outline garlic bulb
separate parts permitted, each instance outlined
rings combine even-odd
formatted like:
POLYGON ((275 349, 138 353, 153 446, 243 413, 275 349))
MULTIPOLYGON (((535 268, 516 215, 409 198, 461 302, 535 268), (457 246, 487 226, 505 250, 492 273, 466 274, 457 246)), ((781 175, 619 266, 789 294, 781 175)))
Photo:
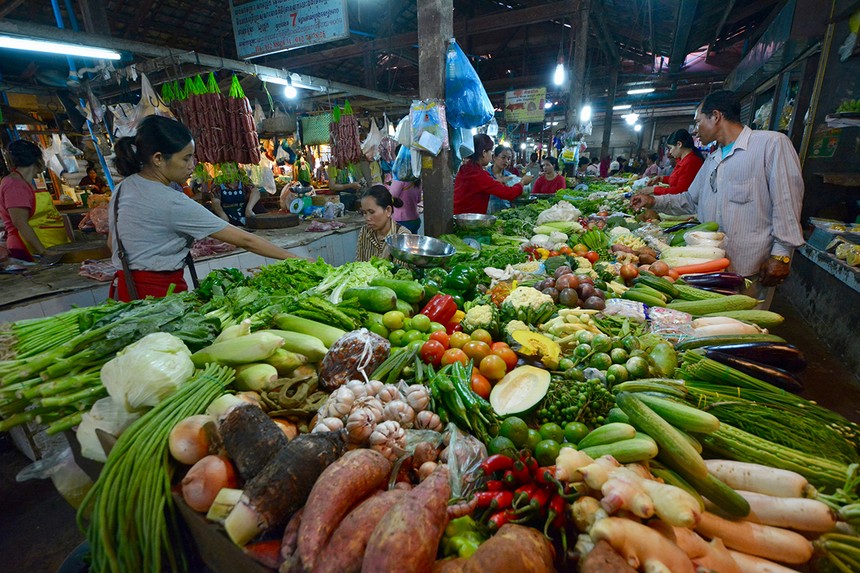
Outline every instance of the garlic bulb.
POLYGON ((341 430, 345 427, 342 419, 335 417, 328 417, 326 418, 320 418, 311 433, 338 431, 341 430))
POLYGON ((366 385, 363 381, 359 380, 352 380, 345 385, 345 387, 350 389, 353 393, 356 399, 361 398, 368 396, 368 389, 366 385))
POLYGON ((428 408, 430 401, 430 393, 428 388, 421 384, 414 384, 407 387, 404 393, 404 398, 408 404, 412 407, 415 412, 420 412, 425 410, 428 408))
POLYGON ((431 430, 439 432, 443 431, 443 425, 439 415, 428 410, 425 410, 418 413, 415 418, 414 425, 414 429, 422 429, 431 430))
POLYGON ((348 415, 351 410, 356 397, 350 389, 344 386, 342 386, 332 393, 332 402, 328 408, 328 414, 331 416, 344 417, 348 415))
POLYGON ((352 410, 346 422, 346 427, 349 437, 349 441, 356 444, 363 444, 367 442, 371 435, 377 424, 375 418, 374 412, 368 408, 360 408, 352 410))
POLYGON ((374 397, 367 396, 369 397, 359 398, 353 402, 352 410, 360 409, 361 408, 367 409, 373 414, 375 423, 377 423, 384 421, 383 412, 383 405, 381 401, 374 397))
POLYGON ((370 437, 370 443, 371 449, 378 451, 392 461, 396 460, 398 456, 402 453, 405 446, 406 438, 405 432, 398 422, 392 421, 386 421, 377 425, 370 437))
POLYGON ((365 385, 366 389, 367 396, 376 396, 383 387, 384 385, 381 381, 375 380, 368 380, 365 385))
POLYGON ((415 417, 415 412, 411 406, 402 400, 393 400, 384 405, 383 411, 383 418, 386 420, 392 420, 398 422, 403 428, 408 429, 412 427, 415 417))
POLYGON ((376 396, 381 402, 386 403, 395 400, 401 399, 401 395, 397 387, 391 384, 385 384, 380 390, 376 395, 376 396))

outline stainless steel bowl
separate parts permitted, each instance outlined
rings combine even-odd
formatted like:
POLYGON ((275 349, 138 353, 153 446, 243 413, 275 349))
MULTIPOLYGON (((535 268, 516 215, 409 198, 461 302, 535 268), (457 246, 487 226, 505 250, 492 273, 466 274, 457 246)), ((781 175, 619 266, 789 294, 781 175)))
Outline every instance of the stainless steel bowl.
POLYGON ((421 267, 430 267, 444 265, 456 252, 455 248, 447 242, 428 236, 409 234, 411 235, 398 235, 386 238, 386 242, 390 249, 392 256, 397 259, 421 267))
POLYGON ((463 230, 477 230, 488 229, 493 227, 497 219, 495 216, 491 215, 467 213, 468 214, 462 214, 454 215, 453 218, 457 226, 463 230))

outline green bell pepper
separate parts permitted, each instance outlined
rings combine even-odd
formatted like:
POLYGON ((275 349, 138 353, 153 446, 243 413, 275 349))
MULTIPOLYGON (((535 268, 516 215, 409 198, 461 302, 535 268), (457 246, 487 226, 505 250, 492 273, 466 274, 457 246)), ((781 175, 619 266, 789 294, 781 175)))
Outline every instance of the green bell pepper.
POLYGON ((457 556, 463 558, 468 558, 472 556, 480 545, 486 540, 486 536, 477 530, 477 525, 471 516, 465 516, 451 521, 446 528, 442 544, 443 552, 446 556, 457 556))
POLYGON ((424 270, 424 278, 435 281, 440 286, 444 284, 448 276, 447 271, 440 267, 433 268, 424 270))
POLYGON ((470 267, 463 265, 455 265, 450 271, 444 284, 446 288, 462 292, 466 292, 474 289, 477 284, 479 278, 476 270, 470 267))
POLYGON ((458 310, 464 310, 465 300, 462 292, 455 290, 451 289, 447 288, 443 288, 441 292, 444 294, 450 295, 453 299, 456 305, 458 310))

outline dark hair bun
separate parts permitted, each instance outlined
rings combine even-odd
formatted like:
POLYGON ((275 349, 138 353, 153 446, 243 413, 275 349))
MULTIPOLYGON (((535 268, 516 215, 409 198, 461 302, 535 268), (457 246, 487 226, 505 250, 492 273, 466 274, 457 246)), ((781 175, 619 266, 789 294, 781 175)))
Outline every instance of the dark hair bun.
POLYGON ((403 201, 399 197, 396 197, 392 198, 392 206, 396 208, 402 208, 404 205, 403 201))
POLYGON ((11 142, 8 147, 9 158, 15 167, 24 168, 34 165, 42 158, 42 151, 37 145, 27 140, 20 139, 11 142))

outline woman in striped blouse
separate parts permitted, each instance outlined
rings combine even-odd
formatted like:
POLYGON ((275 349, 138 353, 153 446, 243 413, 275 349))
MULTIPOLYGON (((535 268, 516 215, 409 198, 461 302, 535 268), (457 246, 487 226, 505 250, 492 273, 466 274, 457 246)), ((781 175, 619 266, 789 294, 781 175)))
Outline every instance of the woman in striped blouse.
POLYGON ((391 259, 390 251, 385 241, 387 237, 403 234, 411 234, 409 230, 398 224, 393 218, 394 208, 399 208, 403 206, 402 200, 398 198, 393 198, 387 188, 382 185, 374 185, 362 195, 360 203, 361 211, 366 223, 359 233, 356 255, 356 261, 367 261, 374 257, 391 259))

